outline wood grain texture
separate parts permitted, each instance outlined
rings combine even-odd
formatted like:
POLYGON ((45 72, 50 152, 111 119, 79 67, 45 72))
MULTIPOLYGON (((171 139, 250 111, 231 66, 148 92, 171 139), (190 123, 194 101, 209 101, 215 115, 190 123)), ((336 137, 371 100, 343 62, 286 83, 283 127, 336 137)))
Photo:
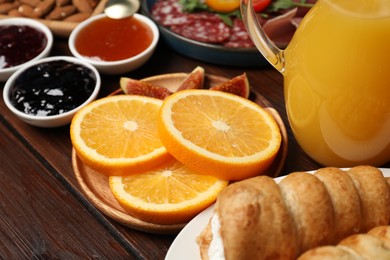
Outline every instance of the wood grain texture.
POLYGON ((0 259, 18 259, 25 257, 31 259, 36 258, 86 258, 93 256, 104 258, 111 256, 122 257, 132 255, 119 244, 115 243, 116 235, 99 222, 106 221, 95 211, 91 212, 85 207, 84 202, 76 199, 77 194, 72 194, 73 192, 63 185, 18 141, 17 141, 4 125, 0 128, 1 139, 0 144, 0 187, 0 213, 0 239, 3 243, 0 247, 0 259))
MULTIPOLYGON (((1 98, 0 106, 0 259, 33 259, 34 254, 38 259, 89 259, 93 258, 110 259, 164 259, 166 253, 175 236, 150 234, 132 229, 115 221, 101 213, 86 197, 82 192, 72 169, 72 148, 69 136, 69 126, 50 129, 37 128, 20 121, 7 109, 1 98)), ((140 79, 156 75, 183 72, 189 73, 197 66, 202 66, 206 73, 231 78, 246 72, 252 88, 266 99, 278 113, 285 125, 288 138, 288 151, 285 164, 280 175, 285 175, 294 171, 318 169, 320 166, 308 157, 300 148, 292 135, 287 119, 284 103, 282 75, 273 69, 261 67, 243 68, 235 66, 218 66, 185 57, 171 50, 162 40, 158 45, 155 53, 147 63, 135 71, 119 76, 103 76, 100 97, 105 96, 120 88, 119 83, 120 76, 135 78, 140 79)), ((67 39, 56 38, 51 55, 71 55, 67 45, 67 39)), ((389 163, 383 167, 390 167, 389 163)), ((5 85, 1 82, 0 87, 5 85)))

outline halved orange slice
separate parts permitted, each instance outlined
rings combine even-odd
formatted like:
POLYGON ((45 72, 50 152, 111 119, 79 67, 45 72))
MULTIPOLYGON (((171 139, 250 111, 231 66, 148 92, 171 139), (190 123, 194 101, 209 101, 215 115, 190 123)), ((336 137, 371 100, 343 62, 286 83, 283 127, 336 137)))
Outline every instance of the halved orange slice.
POLYGON ((100 99, 93 102, 78 111, 71 122, 70 131, 71 140, 76 153, 83 162, 91 168, 107 175, 127 175, 153 169, 171 157, 160 140, 157 130, 157 119, 162 100, 143 96, 129 95, 117 95, 100 99))
POLYGON ((227 180, 240 180, 262 174, 271 164, 276 156, 281 144, 281 136, 280 131, 273 117, 257 104, 247 99, 225 92, 205 90, 184 90, 175 93, 164 100, 159 116, 158 131, 162 142, 168 151, 179 161, 199 173, 227 180))
POLYGON ((214 202, 222 189, 227 186, 228 182, 220 180, 214 177, 201 175, 191 170, 173 158, 170 161, 150 171, 144 172, 141 174, 126 176, 111 176, 109 179, 110 188, 114 196, 121 206, 125 209, 132 215, 146 222, 161 224, 173 224, 186 223, 195 216, 214 202))

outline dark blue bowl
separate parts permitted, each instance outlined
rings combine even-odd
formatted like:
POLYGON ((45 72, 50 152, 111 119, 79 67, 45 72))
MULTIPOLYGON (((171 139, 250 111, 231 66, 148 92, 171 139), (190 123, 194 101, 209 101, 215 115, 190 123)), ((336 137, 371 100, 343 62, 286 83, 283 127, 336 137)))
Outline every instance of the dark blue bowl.
POLYGON ((173 32, 167 28, 158 24, 153 18, 150 12, 150 10, 156 0, 143 0, 142 2, 141 9, 142 13, 155 21, 159 28, 162 37, 172 49, 181 54, 195 59, 215 64, 235 66, 243 66, 247 67, 258 66, 268 66, 269 64, 256 48, 236 48, 220 46, 220 45, 204 43, 185 38, 173 32))

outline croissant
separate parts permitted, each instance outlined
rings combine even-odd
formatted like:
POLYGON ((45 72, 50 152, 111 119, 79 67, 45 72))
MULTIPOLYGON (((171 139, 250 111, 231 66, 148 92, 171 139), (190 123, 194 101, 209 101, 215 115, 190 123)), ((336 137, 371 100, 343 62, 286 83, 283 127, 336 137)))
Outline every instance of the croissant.
POLYGON ((202 259, 295 259, 305 251, 323 245, 335 245, 347 236, 359 233, 363 233, 377 226, 388 225, 390 220, 390 187, 380 170, 370 166, 358 166, 345 171, 337 168, 329 167, 320 169, 313 174, 302 172, 291 173, 278 183, 268 176, 260 176, 231 184, 220 193, 216 203, 213 215, 208 224, 198 237, 197 241, 202 259))
POLYGON ((371 259, 390 259, 390 226, 379 226, 372 229, 367 234, 355 234, 344 239, 336 246, 323 246, 308 250, 299 257, 298 260, 328 260, 341 259, 350 260, 371 259))

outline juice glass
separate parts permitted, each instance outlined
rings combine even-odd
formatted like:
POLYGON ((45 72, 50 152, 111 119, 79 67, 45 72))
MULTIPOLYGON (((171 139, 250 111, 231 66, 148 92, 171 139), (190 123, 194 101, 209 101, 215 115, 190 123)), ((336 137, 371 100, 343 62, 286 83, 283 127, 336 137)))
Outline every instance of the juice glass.
POLYGON ((378 166, 390 161, 390 50, 390 0, 319 0, 301 22, 291 41, 285 50, 280 50, 269 40, 258 23, 252 9, 250 1, 242 4, 243 18, 249 33, 260 51, 284 76, 284 87, 286 106, 289 122, 295 137, 305 152, 320 164, 327 166, 347 167, 360 164, 368 164, 378 166))

